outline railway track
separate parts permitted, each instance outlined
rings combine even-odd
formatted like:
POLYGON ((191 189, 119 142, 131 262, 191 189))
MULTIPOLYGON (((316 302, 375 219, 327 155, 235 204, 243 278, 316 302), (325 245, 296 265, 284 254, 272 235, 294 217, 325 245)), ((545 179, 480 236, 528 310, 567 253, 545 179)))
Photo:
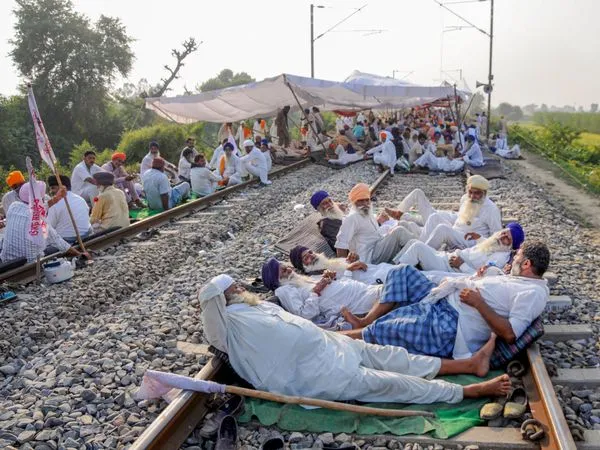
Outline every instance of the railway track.
MULTIPOLYGON (((522 380, 528 395, 531 413, 544 430, 544 436, 541 440, 534 442, 523 440, 519 429, 511 428, 475 427, 451 439, 445 440, 434 439, 427 436, 393 436, 400 442, 419 443, 423 445, 437 444, 453 448, 469 445, 477 445, 482 449, 546 449, 550 450, 589 449, 600 448, 593 442, 580 442, 576 444, 572 436, 553 388, 552 381, 544 364, 538 345, 534 344, 527 350, 522 359, 527 371, 522 380)), ((150 449, 178 449, 199 424, 208 412, 206 404, 207 396, 200 393, 184 391, 172 402, 164 410, 134 443, 131 448, 135 450, 150 449)), ((218 381, 227 377, 229 371, 221 360, 213 356, 196 376, 197 379, 212 380, 218 381)), ((371 186, 371 192, 375 193, 389 179, 386 171, 371 186)), ((562 338, 566 340, 571 335, 563 333, 562 338)), ((378 436, 366 436, 362 439, 373 439, 378 436)), ((561 339, 561 335, 554 335, 553 339, 561 339)))
MULTIPOLYGON (((92 239, 84 243, 88 250, 100 250, 119 242, 126 238, 134 236, 146 230, 163 225, 173 220, 184 217, 207 208, 222 200, 229 195, 243 190, 258 182, 257 178, 232 186, 204 197, 188 202, 166 211, 136 222, 129 226, 92 239)), ((0 282, 26 282, 34 280, 37 276, 37 263, 29 263, 0 274, 0 282)), ((304 159, 275 170, 269 174, 270 177, 279 176, 298 169, 306 165, 311 159, 304 159)), ((54 258, 64 256, 63 252, 44 257, 39 261, 42 264, 54 258)))

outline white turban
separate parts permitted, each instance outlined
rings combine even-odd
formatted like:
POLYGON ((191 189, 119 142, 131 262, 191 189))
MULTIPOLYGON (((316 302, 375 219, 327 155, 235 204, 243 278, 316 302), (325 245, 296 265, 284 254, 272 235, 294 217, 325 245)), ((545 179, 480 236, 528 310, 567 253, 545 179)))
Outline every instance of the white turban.
POLYGON ((224 274, 222 274, 215 277, 211 280, 211 283, 215 284, 221 291, 221 293, 223 293, 235 282, 233 278, 231 276, 224 274))
POLYGON ((243 147, 253 147, 255 145, 253 141, 249 139, 247 140, 245 140, 243 144, 243 147))
POLYGON ((467 186, 471 186, 472 188, 487 191, 489 190, 489 183, 487 179, 480 175, 473 175, 467 179, 467 186))

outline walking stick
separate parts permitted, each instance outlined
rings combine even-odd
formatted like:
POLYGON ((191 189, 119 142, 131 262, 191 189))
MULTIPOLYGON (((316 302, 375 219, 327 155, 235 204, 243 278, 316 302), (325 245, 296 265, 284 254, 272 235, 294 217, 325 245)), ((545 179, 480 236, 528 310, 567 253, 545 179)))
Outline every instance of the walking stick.
POLYGON ((305 397, 284 395, 234 386, 220 384, 212 381, 197 379, 185 376, 152 370, 146 370, 141 387, 134 397, 140 399, 156 398, 167 393, 172 388, 188 390, 205 393, 228 393, 286 404, 293 404, 314 406, 334 410, 387 417, 410 417, 414 416, 435 417, 434 413, 427 411, 388 409, 369 407, 305 397))

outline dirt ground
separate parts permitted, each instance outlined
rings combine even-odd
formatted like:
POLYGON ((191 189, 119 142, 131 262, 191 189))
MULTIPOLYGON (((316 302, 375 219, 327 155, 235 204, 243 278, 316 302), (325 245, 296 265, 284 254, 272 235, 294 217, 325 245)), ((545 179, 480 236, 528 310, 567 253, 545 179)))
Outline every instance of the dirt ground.
POLYGON ((534 153, 522 151, 523 156, 527 159, 513 161, 503 160, 506 164, 524 174, 541 187, 560 202, 562 206, 572 214, 572 218, 578 221, 585 226, 600 232, 600 197, 592 195, 586 191, 574 181, 558 167, 546 159, 534 153))

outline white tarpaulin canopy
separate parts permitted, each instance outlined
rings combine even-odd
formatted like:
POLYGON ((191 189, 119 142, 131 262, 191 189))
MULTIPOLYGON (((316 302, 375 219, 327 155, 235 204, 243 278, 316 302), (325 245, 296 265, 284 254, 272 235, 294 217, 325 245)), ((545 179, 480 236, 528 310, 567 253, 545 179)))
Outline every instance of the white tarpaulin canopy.
MULTIPOLYGON (((303 107, 316 106, 325 111, 337 110, 352 111, 374 108, 398 109, 422 104, 450 96, 454 96, 454 88, 450 86, 421 86, 355 71, 346 82, 337 82, 284 74, 258 82, 192 95, 171 97, 150 98, 146 99, 146 107, 154 111, 161 116, 182 123, 189 123, 198 121, 215 122, 231 122, 258 117, 270 117, 275 115, 278 109, 286 105, 297 107, 292 90, 303 107)), ((471 93, 464 91, 457 91, 463 97, 471 93)))

